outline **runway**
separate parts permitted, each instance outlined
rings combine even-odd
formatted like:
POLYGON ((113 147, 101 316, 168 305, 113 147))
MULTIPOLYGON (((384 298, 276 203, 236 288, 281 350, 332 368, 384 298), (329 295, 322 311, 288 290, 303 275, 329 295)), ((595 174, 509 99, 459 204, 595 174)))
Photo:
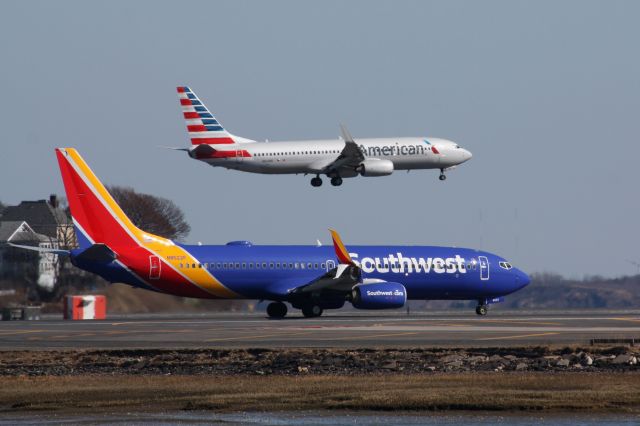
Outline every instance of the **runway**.
POLYGON ((464 346, 484 347, 497 346, 588 344, 591 338, 633 338, 640 341, 640 312, 626 313, 607 312, 603 313, 589 313, 539 314, 495 313, 486 317, 478 317, 474 314, 453 313, 449 314, 376 314, 364 315, 356 313, 331 314, 315 319, 293 317, 282 320, 269 320, 262 314, 219 314, 202 317, 182 317, 156 316, 111 319, 103 321, 67 321, 59 320, 0 322, 0 350, 31 349, 57 349, 185 348, 201 347, 214 348, 229 348, 258 347, 268 348, 291 347, 389 348, 393 347, 464 346))

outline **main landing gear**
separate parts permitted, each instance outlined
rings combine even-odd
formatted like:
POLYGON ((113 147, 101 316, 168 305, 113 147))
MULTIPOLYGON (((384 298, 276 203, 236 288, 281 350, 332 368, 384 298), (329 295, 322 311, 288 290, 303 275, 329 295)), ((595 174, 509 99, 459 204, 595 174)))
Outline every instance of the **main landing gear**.
MULTIPOLYGON (((323 182, 319 175, 316 175, 316 177, 312 178, 310 182, 313 187, 318 187, 322 186, 323 182)), ((332 186, 338 186, 342 185, 343 181, 343 179, 339 176, 333 176, 330 181, 332 186)))
POLYGON ((287 307, 284 303, 280 302, 271 302, 267 307, 267 313, 270 318, 279 319, 284 318, 287 313, 287 307))
POLYGON ((446 175, 444 173, 444 169, 440 169, 441 172, 439 176, 439 180, 442 181, 446 180, 446 175))
POLYGON ((321 306, 314 304, 310 304, 312 305, 307 305, 302 308, 302 312, 304 316, 308 318, 315 317, 319 317, 323 314, 323 310, 321 306))
POLYGON ((483 316, 487 315, 488 311, 488 309, 487 305, 481 304, 479 304, 476 308, 476 314, 482 316, 483 316))

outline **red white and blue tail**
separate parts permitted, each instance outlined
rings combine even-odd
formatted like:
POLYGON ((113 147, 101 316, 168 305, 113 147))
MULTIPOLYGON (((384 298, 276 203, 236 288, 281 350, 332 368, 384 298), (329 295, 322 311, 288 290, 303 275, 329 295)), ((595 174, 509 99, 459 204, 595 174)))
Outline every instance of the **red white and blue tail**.
POLYGON ((178 95, 186 123, 188 132, 192 145, 209 144, 215 145, 220 144, 230 144, 248 142, 246 139, 236 137, 227 132, 221 124, 213 115, 191 89, 185 86, 177 87, 178 95))

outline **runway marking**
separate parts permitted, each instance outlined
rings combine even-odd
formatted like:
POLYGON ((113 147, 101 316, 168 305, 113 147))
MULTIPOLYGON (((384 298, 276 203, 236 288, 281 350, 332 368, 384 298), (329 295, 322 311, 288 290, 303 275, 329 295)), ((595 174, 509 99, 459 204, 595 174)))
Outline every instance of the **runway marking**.
POLYGON ((504 319, 481 319, 480 322, 487 323, 503 323, 520 324, 543 325, 562 325, 562 324, 555 322, 545 322, 527 321, 515 319, 514 320, 504 319))
POLYGON ((474 339, 477 341, 500 340, 516 339, 523 338, 534 337, 538 337, 550 335, 555 335, 560 334, 557 332, 549 332, 545 333, 540 333, 532 334, 520 335, 508 336, 494 337, 484 338, 474 339))
POLYGON ((36 333, 45 332, 45 330, 24 330, 22 331, 0 332, 0 337, 4 336, 21 334, 36 333))
POLYGON ((286 333, 270 334, 253 335, 247 336, 240 336, 224 338, 218 338, 205 340, 205 342, 230 341, 231 340, 256 339, 271 337, 286 337, 296 335, 308 334, 308 332, 302 332, 292 333, 284 332, 286 333))
POLYGON ((617 318, 610 318, 608 319, 620 321, 636 322, 640 322, 640 319, 630 318, 626 318, 621 317, 617 318))
POLYGON ((420 334, 417 332, 406 332, 402 333, 397 333, 377 334, 373 335, 353 336, 334 337, 326 338, 312 339, 318 341, 343 340, 349 340, 366 339, 382 337, 395 337, 409 335, 413 335, 420 334))

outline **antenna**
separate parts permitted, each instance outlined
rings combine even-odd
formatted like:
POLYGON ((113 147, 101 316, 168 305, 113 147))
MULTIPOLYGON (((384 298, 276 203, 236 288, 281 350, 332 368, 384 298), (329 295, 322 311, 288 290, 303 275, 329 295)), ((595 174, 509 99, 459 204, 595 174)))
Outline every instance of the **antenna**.
POLYGON ((637 274, 640 274, 640 262, 632 260, 627 259, 626 261, 631 264, 635 266, 636 266, 637 270, 637 274))

